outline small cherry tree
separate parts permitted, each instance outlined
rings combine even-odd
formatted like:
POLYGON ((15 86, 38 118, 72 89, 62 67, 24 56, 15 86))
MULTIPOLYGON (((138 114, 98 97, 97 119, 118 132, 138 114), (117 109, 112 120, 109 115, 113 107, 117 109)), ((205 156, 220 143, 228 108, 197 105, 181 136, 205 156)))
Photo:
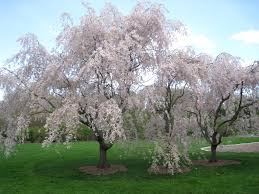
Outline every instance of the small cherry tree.
POLYGON ((172 174, 180 171, 183 164, 189 164, 188 154, 187 131, 189 122, 188 121, 188 116, 186 110, 186 103, 190 97, 190 93, 191 85, 196 83, 197 78, 196 73, 199 64, 196 56, 193 50, 189 49, 179 50, 168 51, 167 55, 161 63, 156 67, 156 79, 154 84, 146 89, 147 107, 152 114, 150 122, 147 129, 151 137, 155 138, 159 142, 155 144, 154 154, 152 164, 152 168, 154 171, 159 170, 160 167, 166 168, 172 174))

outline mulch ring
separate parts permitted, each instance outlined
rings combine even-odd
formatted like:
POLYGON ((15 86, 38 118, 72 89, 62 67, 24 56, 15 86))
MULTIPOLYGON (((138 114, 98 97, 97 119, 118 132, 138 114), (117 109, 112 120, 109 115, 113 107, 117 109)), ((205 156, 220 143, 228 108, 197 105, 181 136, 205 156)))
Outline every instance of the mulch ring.
POLYGON ((80 171, 91 175, 109 175, 119 172, 125 172, 129 169, 123 165, 112 165, 108 168, 102 169, 96 167, 98 166, 83 166, 79 168, 80 171))
POLYGON ((200 166, 213 167, 218 166, 233 165, 241 164, 241 162, 236 160, 219 160, 216 162, 210 162, 207 160, 194 160, 192 161, 193 165, 200 166))
MULTIPOLYGON (((149 173, 152 174, 171 174, 171 173, 166 167, 162 166, 157 166, 155 170, 150 167, 148 170, 149 173)), ((177 174, 182 173, 186 173, 191 171, 191 169, 187 167, 183 167, 185 168, 181 168, 181 171, 175 173, 177 174)))

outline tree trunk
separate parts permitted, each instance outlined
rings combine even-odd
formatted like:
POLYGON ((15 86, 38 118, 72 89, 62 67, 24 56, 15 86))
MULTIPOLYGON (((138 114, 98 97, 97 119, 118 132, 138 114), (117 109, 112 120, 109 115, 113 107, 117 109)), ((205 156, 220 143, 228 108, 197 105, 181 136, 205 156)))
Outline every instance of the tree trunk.
POLYGON ((220 142, 218 142, 217 138, 217 134, 219 133, 215 132, 214 132, 212 136, 211 147, 211 157, 209 161, 210 162, 217 162, 216 152, 217 150, 217 146, 218 146, 220 142))
MULTIPOLYGON (((170 112, 168 113, 164 113, 165 128, 165 132, 168 134, 170 133, 174 125, 174 118, 170 112)), ((168 111, 170 111, 169 109, 168 111)))
POLYGON ((165 132, 168 133, 169 133, 169 121, 168 116, 165 112, 164 114, 165 126, 165 132))
POLYGON ((109 168, 110 166, 110 165, 107 160, 107 150, 111 148, 112 146, 110 143, 109 145, 102 142, 100 143, 99 141, 99 147, 100 145, 99 150, 100 151, 99 155, 100 153, 99 158, 99 162, 97 166, 97 167, 102 169, 109 168))
POLYGON ((217 146, 218 145, 215 145, 211 144, 211 157, 209 161, 210 162, 217 162, 216 152, 217 146))

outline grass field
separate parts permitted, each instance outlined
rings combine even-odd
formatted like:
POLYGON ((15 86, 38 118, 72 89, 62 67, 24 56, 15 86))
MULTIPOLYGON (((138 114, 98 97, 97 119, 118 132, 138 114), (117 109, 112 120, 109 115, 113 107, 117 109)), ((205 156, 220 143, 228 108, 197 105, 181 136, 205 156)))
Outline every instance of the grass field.
MULTIPOLYGON (((78 142, 73 145, 71 149, 67 149, 60 145, 55 148, 42 149, 40 144, 25 144, 18 147, 15 155, 8 159, 0 158, 0 193, 36 193, 87 193, 91 194, 100 193, 121 193, 126 194, 145 193, 149 194, 170 193, 206 193, 210 194, 214 193, 221 194, 225 193, 242 194, 250 193, 259 194, 259 153, 241 153, 222 153, 218 154, 220 159, 232 159, 241 160, 241 165, 236 165, 220 167, 193 167, 192 171, 188 173, 173 176, 167 175, 151 175, 146 172, 149 165, 148 160, 144 160, 137 152, 132 151, 120 158, 121 150, 116 146, 111 149, 108 156, 111 163, 125 164, 128 168, 128 172, 115 174, 110 176, 92 176, 79 172, 78 167, 89 164, 96 164, 98 157, 98 145, 94 142, 78 142)), ((236 143, 259 141, 259 138, 225 138, 223 143, 229 144, 236 143)), ((191 152, 194 153, 201 147, 207 144, 203 142, 196 142, 192 145, 191 152)), ((146 151, 146 144, 142 142, 135 146, 135 151, 146 151)))

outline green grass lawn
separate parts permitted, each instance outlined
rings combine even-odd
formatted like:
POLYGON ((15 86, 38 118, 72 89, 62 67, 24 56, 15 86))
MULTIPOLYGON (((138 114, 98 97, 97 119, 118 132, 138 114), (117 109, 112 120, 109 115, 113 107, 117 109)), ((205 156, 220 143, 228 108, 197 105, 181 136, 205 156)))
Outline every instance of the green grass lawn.
MULTIPOLYGON (((17 148, 17 152, 9 159, 0 158, 0 193, 54 193, 87 193, 91 194, 98 193, 121 193, 126 194, 145 193, 149 194, 168 193, 206 193, 210 194, 215 193, 219 194, 228 193, 239 194, 252 193, 259 194, 259 153, 222 153, 218 154, 220 159, 232 159, 241 160, 243 164, 221 167, 193 167, 192 171, 188 173, 173 176, 167 175, 151 175, 146 172, 149 165, 148 160, 144 160, 139 153, 146 150, 147 144, 141 142, 136 146, 126 155, 121 153, 121 149, 116 146, 109 151, 109 161, 114 164, 125 164, 128 168, 128 172, 115 174, 110 176, 92 176, 79 172, 78 167, 89 164, 96 164, 98 160, 98 145, 94 142, 80 142, 74 144, 71 149, 67 149, 60 145, 55 148, 42 149, 40 144, 27 144, 21 145, 17 148)), ((225 138, 223 143, 235 143, 259 141, 259 138, 225 138)), ((193 145, 191 151, 194 152, 202 145, 207 146, 204 142, 197 143, 197 140, 193 145)))

